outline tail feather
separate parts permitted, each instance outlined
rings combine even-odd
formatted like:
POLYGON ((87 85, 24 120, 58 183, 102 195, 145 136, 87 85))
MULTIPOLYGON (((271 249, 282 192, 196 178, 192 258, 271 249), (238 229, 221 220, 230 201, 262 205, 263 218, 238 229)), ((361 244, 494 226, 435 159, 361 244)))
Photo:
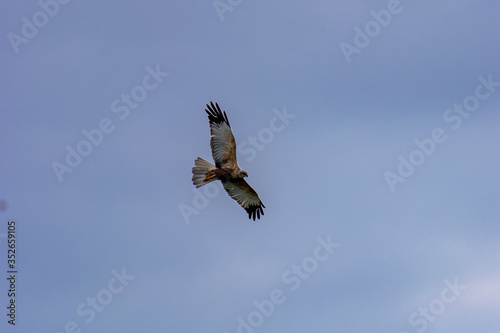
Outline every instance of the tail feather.
POLYGON ((192 179, 193 183, 196 187, 197 188, 202 186, 216 179, 215 177, 211 177, 210 179, 207 179, 206 174, 207 176, 207 172, 216 168, 214 165, 207 161, 199 157, 195 160, 195 165, 192 169, 193 176, 192 179))

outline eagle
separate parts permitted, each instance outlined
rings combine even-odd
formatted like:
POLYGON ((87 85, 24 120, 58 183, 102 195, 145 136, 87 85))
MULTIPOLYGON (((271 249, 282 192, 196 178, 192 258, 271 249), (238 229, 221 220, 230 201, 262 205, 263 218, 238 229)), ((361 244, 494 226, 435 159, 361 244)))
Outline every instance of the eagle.
POLYGON ((218 104, 211 101, 205 110, 208 115, 211 137, 210 144, 215 166, 209 162, 200 157, 195 160, 195 165, 192 169, 193 176, 192 179, 194 185, 198 188, 206 184, 216 180, 220 180, 226 192, 244 208, 248 214, 249 218, 254 220, 264 214, 263 208, 265 207, 255 190, 244 180, 244 177, 248 177, 248 173, 238 167, 236 156, 236 143, 225 111, 222 112, 218 104))

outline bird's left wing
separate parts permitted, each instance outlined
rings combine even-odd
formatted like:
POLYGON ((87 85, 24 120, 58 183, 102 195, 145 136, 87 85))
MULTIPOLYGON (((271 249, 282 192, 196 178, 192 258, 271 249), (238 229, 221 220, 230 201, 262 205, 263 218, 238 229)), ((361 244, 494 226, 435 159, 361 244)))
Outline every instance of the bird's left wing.
POLYGON ((211 136, 210 142, 213 158, 217 168, 221 168, 224 164, 232 168, 237 167, 236 154, 236 143, 232 132, 229 123, 226 113, 221 111, 221 110, 217 103, 210 102, 205 111, 207 112, 209 120, 211 136))
POLYGON ((243 179, 233 179, 231 180, 223 181, 222 183, 225 190, 226 190, 230 197, 237 201, 247 212, 249 216, 249 218, 255 220, 256 216, 260 220, 260 215, 264 215, 263 207, 265 208, 264 204, 262 203, 255 190, 243 179))

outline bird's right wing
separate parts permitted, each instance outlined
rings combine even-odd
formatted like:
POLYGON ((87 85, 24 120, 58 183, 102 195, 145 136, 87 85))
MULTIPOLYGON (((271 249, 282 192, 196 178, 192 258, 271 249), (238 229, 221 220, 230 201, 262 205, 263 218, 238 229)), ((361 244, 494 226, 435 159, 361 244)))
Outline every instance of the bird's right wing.
POLYGON ((221 111, 221 110, 217 103, 210 102, 211 105, 207 105, 206 111, 208 115, 210 127, 211 137, 210 142, 213 158, 217 168, 221 168, 225 164, 229 165, 233 168, 237 166, 236 153, 236 143, 232 132, 229 123, 226 113, 221 111))

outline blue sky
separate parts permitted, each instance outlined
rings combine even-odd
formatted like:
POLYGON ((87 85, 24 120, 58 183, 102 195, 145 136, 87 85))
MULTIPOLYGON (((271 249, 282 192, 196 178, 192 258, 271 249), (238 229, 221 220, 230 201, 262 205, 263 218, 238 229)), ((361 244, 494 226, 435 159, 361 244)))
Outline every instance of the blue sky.
POLYGON ((0 189, 0 243, 2 276, 6 276, 7 221, 17 221, 16 326, 7 323, 7 279, 0 282, 2 332, 363 332, 498 332, 500 307, 499 232, 498 222, 500 91, 499 4, 491 1, 316 1, 312 2, 198 1, 73 1, 5 2, 1 17, 0 141, 1 166, 0 189), (196 157, 211 159, 208 121, 203 107, 214 100, 226 111, 239 146, 238 161, 266 206, 264 218, 255 222, 217 185, 194 192, 190 173, 196 157))

